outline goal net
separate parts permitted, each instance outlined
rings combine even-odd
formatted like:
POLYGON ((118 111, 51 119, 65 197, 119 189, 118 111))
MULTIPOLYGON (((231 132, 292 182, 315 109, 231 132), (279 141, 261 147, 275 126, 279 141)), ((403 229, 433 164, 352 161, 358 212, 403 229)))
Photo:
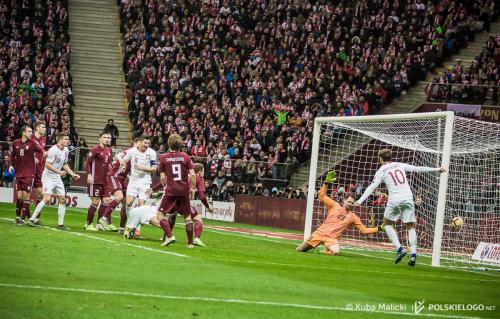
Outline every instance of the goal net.
MULTIPOLYGON (((304 238, 308 237, 325 219, 327 211, 317 199, 317 193, 323 182, 327 171, 333 168, 337 173, 337 181, 331 185, 327 194, 341 204, 346 193, 355 192, 359 197, 371 182, 379 166, 377 155, 379 150, 386 147, 393 152, 393 160, 418 166, 447 167, 448 173, 408 173, 408 181, 413 192, 417 219, 418 255, 432 257, 432 264, 436 266, 500 268, 500 148, 500 125, 454 116, 452 112, 414 114, 381 116, 320 118, 316 119, 313 143, 306 222, 304 238), (461 217, 464 222, 462 227, 452 226, 453 217, 461 217)), ((342 248, 395 251, 385 232, 366 236, 351 226, 344 233, 341 242, 342 248)), ((356 210, 365 225, 374 226, 382 224, 385 204, 380 194, 388 194, 385 185, 381 184, 371 197, 356 210)), ((407 232, 399 221, 395 226, 401 243, 407 246, 407 232)))

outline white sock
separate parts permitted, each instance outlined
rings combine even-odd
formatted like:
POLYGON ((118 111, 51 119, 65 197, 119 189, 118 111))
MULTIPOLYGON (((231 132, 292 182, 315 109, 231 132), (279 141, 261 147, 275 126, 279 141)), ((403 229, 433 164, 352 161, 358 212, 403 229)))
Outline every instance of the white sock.
POLYGON ((59 204, 58 209, 58 225, 63 225, 64 223, 64 218, 65 214, 66 206, 65 204, 59 204))
POLYGON ((416 231, 413 227, 412 229, 408 230, 408 238, 410 253, 412 254, 416 254, 417 250, 417 236, 416 231))
POLYGON ((399 241, 397 233, 393 227, 392 225, 386 225, 385 227, 385 231, 391 241, 396 248, 396 249, 400 249, 398 248, 402 246, 401 245, 399 241))
POLYGON ((31 221, 35 221, 36 217, 37 219, 41 211, 45 205, 45 203, 42 199, 37 205, 30 219, 31 221))

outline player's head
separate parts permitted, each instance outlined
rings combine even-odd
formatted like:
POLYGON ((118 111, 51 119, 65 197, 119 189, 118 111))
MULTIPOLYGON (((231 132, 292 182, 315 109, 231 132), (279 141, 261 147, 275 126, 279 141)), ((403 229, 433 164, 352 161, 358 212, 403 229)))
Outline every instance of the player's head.
POLYGON ((35 122, 34 126, 35 132, 42 136, 45 136, 46 132, 46 125, 44 121, 41 121, 39 120, 35 122))
POLYGON ((391 150, 387 149, 383 149, 378 152, 378 154, 379 160, 381 164, 383 164, 392 160, 392 154, 391 150))
POLYGON ((356 195, 353 193, 346 193, 344 197, 343 203, 343 207, 347 209, 348 210, 353 210, 356 199, 356 195))
POLYGON ((99 138, 99 142, 101 145, 106 147, 111 145, 111 135, 108 131, 104 131, 100 133, 99 138))
POLYGON ((194 170, 196 174, 200 174, 202 177, 204 174, 204 165, 200 163, 195 163, 194 166, 194 170))
POLYGON ((58 132, 56 136, 58 146, 60 147, 64 147, 68 145, 69 143, 69 137, 66 133, 62 132, 58 132))
POLYGON ((149 136, 145 136, 143 135, 139 137, 138 149, 142 152, 146 151, 150 146, 151 143, 150 138, 149 136))
POLYGON ((184 143, 180 135, 176 134, 173 134, 169 136, 168 140, 168 144, 170 151, 181 151, 184 146, 184 143))
POLYGON ((33 135, 33 131, 31 127, 27 125, 24 125, 21 130, 22 136, 23 138, 27 139, 31 139, 32 135, 33 135))
POLYGON ((141 139, 140 137, 135 137, 137 138, 134 138, 132 147, 138 147, 139 143, 140 145, 141 139))

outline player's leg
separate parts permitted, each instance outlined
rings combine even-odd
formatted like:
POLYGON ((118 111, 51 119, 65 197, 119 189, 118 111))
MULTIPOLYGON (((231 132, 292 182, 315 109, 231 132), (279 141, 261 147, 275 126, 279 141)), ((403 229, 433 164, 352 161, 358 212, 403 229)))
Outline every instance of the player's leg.
POLYGON ((408 241, 410 253, 410 260, 408 265, 415 266, 416 262, 417 254, 417 244, 418 240, 416 231, 415 226, 416 220, 414 202, 407 202, 402 208, 402 220, 404 224, 408 234, 408 241))
POLYGON ((197 246, 205 246, 205 244, 201 241, 201 237, 203 230, 203 224, 201 216, 198 214, 194 216, 191 216, 193 221, 194 227, 194 237, 193 244, 197 246))
MULTIPOLYGON (((144 184, 139 186, 139 190, 137 198, 137 203, 138 207, 140 207, 144 206, 149 196, 146 192, 150 187, 150 185, 144 184)), ((134 236, 139 239, 142 238, 141 235, 141 224, 136 228, 134 236)))
POLYGON ((98 222, 99 222, 98 226, 103 229, 107 231, 117 231, 117 228, 113 225, 111 223, 111 212, 109 209, 109 204, 111 203, 111 199, 108 195, 107 197, 103 197, 101 201, 101 206, 99 209, 100 211, 102 207, 103 212, 103 216, 99 218, 98 222))
POLYGON ((111 224, 111 217, 112 213, 119 204, 123 199, 124 197, 123 195, 121 182, 116 178, 113 176, 109 177, 108 178, 108 188, 110 188, 112 193, 114 197, 114 199, 110 201, 105 212, 106 221, 110 226, 111 224))
POLYGON ((97 210, 100 202, 100 198, 96 196, 92 196, 91 199, 91 203, 88 209, 86 222, 85 229, 91 231, 96 231, 96 229, 93 225, 93 221, 95 213, 97 210))
POLYGON ((306 252, 314 248, 314 247, 310 245, 307 241, 305 241, 299 245, 296 249, 297 252, 306 252))
POLYGON ((323 242, 320 237, 320 236, 317 235, 317 233, 313 233, 308 239, 300 244, 296 249, 297 252, 306 252, 316 247, 322 243, 324 243, 323 242))
POLYGON ((22 195, 23 205, 21 213, 21 218, 24 222, 27 217, 28 219, 31 217, 30 208, 30 192, 28 191, 22 191, 22 195))
MULTIPOLYGON (((42 173, 37 171, 35 175, 33 186, 33 190, 34 188, 35 190, 36 197, 35 206, 38 205, 39 202, 43 200, 43 187, 41 179, 42 175, 42 173)), ((37 222, 40 223, 40 217, 39 215, 37 222)))
POLYGON ((126 206, 126 198, 124 197, 121 202, 120 219, 119 229, 119 233, 123 233, 127 221, 126 206))
POLYGON ((162 246, 167 246, 171 244, 175 243, 175 237, 174 237, 168 221, 165 217, 167 213, 168 214, 175 211, 175 201, 171 198, 164 196, 158 208, 157 214, 157 218, 159 222, 160 227, 164 230, 164 237, 165 239, 161 245, 162 246))
POLYGON ((66 196, 64 195, 59 195, 58 198, 58 225, 59 229, 67 229, 64 224, 64 220, 66 208, 66 196))
POLYGON ((134 231, 140 224, 141 207, 137 207, 130 210, 129 214, 125 228, 123 237, 127 239, 132 239, 134 236, 134 231))
POLYGON ((340 244, 338 240, 332 240, 330 241, 325 243, 325 245, 326 251, 333 255, 338 256, 341 254, 341 248, 340 244))
POLYGON ((394 227, 395 222, 399 220, 401 216, 400 205, 392 204, 387 204, 384 214, 384 223, 385 231, 387 235, 395 247, 396 249, 396 254, 395 263, 399 263, 406 254, 403 247, 400 242, 396 231, 394 227))
POLYGON ((188 248, 192 248, 194 247, 193 242, 194 229, 193 220, 192 220, 190 215, 188 215, 184 217, 185 227, 187 237, 188 247, 188 248))
POLYGON ((42 199, 37 205, 30 219, 29 220, 29 225, 31 226, 35 226, 36 224, 35 222, 38 218, 44 206, 48 204, 50 202, 52 195, 52 194, 45 192, 45 193, 42 198, 42 199))

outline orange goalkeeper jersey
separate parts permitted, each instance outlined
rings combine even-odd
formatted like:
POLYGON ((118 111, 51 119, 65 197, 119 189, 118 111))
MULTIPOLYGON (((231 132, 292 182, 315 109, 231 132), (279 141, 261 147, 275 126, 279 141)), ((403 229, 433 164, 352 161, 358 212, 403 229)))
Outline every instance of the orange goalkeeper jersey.
POLYGON ((349 211, 326 195, 327 189, 324 185, 320 190, 318 195, 319 199, 328 209, 328 215, 325 220, 315 232, 315 234, 326 237, 340 239, 345 229, 352 224, 363 234, 370 234, 375 233, 379 230, 376 228, 368 228, 362 223, 360 219, 353 211, 349 211))

